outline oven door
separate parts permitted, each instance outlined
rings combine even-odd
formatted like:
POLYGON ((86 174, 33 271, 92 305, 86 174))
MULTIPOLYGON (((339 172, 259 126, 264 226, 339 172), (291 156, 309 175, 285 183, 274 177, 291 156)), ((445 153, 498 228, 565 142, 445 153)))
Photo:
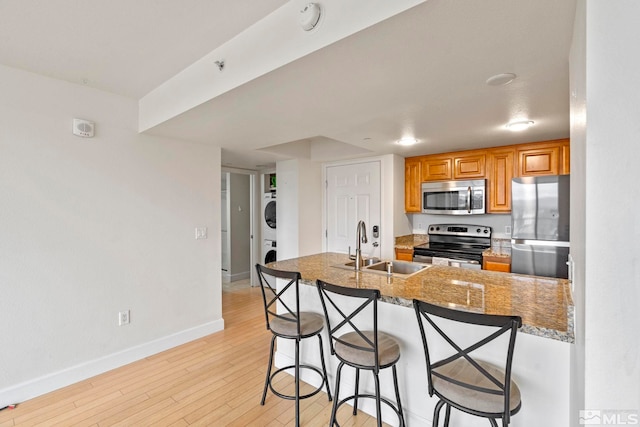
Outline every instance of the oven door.
POLYGON ((421 186, 422 190, 422 212, 430 214, 445 214, 460 215, 481 214, 485 213, 485 180, 475 180, 473 181, 456 181, 423 183, 421 186))

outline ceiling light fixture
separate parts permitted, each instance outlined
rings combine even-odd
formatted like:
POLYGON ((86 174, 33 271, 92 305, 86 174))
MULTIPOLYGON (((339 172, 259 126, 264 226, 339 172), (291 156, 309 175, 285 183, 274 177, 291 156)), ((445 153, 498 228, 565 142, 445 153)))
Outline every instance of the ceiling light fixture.
POLYGON ((300 12, 299 24, 304 31, 309 31, 315 28, 319 21, 321 16, 321 9, 319 4, 315 3, 308 3, 300 12))
POLYGON ((403 146, 410 146, 415 144, 418 143, 418 140, 414 138, 408 137, 406 137, 396 141, 396 144, 403 146))
POLYGON ((498 74, 493 76, 486 80, 486 84, 490 86, 503 86, 508 84, 512 82, 517 76, 513 73, 504 73, 498 74))
POLYGON ((518 121, 507 123, 506 128, 512 131, 520 131, 528 129, 528 128, 534 124, 534 122, 530 120, 520 120, 522 121, 518 121))

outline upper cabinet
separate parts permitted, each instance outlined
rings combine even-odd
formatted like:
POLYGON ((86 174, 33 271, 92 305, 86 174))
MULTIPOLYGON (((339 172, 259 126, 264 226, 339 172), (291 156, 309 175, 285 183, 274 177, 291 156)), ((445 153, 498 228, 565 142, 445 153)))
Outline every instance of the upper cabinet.
POLYGON ((568 173, 568 155, 569 139, 557 140, 532 144, 526 144, 518 148, 518 171, 517 176, 523 177, 530 176, 558 175, 568 173))
POLYGON ((456 179, 480 179, 485 178, 485 171, 486 157, 485 153, 472 153, 474 154, 460 155, 453 156, 454 169, 453 178, 456 179))
POLYGON ((421 165, 420 158, 405 158, 405 211, 408 213, 416 213, 421 211, 421 165))
POLYGON ((515 164, 516 150, 511 147, 506 149, 496 149, 488 150, 488 163, 487 186, 488 192, 487 213, 507 213, 511 211, 511 182, 515 172, 515 164))
POLYGON ((453 176, 452 169, 452 158, 449 156, 442 156, 437 155, 433 156, 424 156, 420 157, 421 175, 423 182, 430 181, 451 180, 453 176))
POLYGON ((509 213, 511 209, 511 181, 513 177, 568 174, 570 170, 570 152, 569 139, 546 141, 485 149, 405 158, 405 212, 410 213, 421 212, 421 182, 448 180, 487 179, 487 213, 509 213))

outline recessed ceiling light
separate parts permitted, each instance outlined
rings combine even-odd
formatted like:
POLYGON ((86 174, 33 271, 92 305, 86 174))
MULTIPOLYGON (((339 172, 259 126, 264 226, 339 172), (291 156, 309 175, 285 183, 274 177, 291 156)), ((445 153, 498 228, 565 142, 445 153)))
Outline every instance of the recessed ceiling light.
POLYGON ((501 86, 506 85, 512 82, 516 78, 516 74, 512 73, 504 73, 498 74, 493 76, 486 80, 486 84, 490 86, 501 86))
POLYGON ((409 146, 418 143, 418 140, 414 138, 409 137, 405 137, 395 142, 399 145, 405 146, 409 146))
POLYGON ((534 122, 530 120, 523 120, 519 121, 511 122, 505 126, 512 131, 520 131, 528 129, 528 128, 534 124, 534 122))

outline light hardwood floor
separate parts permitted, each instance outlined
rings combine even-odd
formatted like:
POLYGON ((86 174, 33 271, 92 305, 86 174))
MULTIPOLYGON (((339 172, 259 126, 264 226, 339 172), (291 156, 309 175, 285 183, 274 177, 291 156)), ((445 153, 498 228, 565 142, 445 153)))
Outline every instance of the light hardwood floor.
MULTIPOLYGON (((266 330, 260 290, 240 283, 224 286, 222 295, 225 330, 133 363, 20 404, 14 409, 0 410, 0 427, 17 426, 186 426, 294 426, 294 402, 278 398, 269 392, 264 406, 259 405, 268 359, 268 351, 271 334, 266 330)), ((319 393, 311 398, 301 401, 301 424, 305 426, 319 426, 328 425, 331 409, 325 393, 319 393)), ((338 413, 341 426, 376 426, 375 419, 363 413, 352 417, 350 407, 345 407, 338 413)), ((293 381, 289 375, 279 375, 279 385, 284 390, 291 390, 293 381)))

